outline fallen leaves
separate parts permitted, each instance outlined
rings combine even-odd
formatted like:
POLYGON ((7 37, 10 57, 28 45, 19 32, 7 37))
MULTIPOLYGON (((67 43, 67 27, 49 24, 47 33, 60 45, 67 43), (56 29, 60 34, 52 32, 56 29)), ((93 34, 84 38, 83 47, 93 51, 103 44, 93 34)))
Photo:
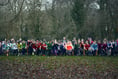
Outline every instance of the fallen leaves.
POLYGON ((84 59, 76 57, 77 58, 67 57, 43 57, 45 58, 41 57, 34 58, 32 57, 25 57, 21 58, 19 57, 17 58, 11 59, 13 60, 8 59, 2 60, 0 62, 0 79, 33 79, 65 79, 69 78, 67 79, 117 79, 118 77, 118 64, 116 58, 112 63, 110 59, 108 60, 110 61, 100 59, 99 61, 97 60, 91 60, 93 59, 89 57, 89 59, 85 58, 84 59))

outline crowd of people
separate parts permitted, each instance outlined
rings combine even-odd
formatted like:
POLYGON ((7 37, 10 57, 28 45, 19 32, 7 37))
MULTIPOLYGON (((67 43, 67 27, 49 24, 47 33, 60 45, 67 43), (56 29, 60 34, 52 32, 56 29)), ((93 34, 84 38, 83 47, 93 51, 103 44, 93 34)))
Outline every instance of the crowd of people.
POLYGON ((65 55, 70 56, 87 56, 85 55, 90 56, 117 56, 118 54, 118 39, 116 40, 112 40, 112 41, 105 39, 104 38, 101 42, 101 40, 96 40, 98 41, 94 40, 93 42, 92 38, 89 38, 85 40, 83 39, 77 39, 75 38, 72 40, 71 41, 66 39, 64 36, 62 40, 58 40, 54 39, 56 40, 46 41, 45 39, 43 40, 27 40, 25 41, 21 39, 17 40, 13 39, 13 38, 9 40, 4 40, 0 41, 0 55, 5 55, 7 56, 12 55, 16 56, 31 55, 48 56, 67 56, 65 55))

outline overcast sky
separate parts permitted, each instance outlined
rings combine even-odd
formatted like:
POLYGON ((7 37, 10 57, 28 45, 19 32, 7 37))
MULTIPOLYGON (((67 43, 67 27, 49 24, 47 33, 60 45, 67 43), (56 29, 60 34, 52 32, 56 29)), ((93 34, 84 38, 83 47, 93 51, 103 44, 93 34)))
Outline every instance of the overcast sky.
POLYGON ((52 3, 52 0, 46 0, 47 2, 52 3))
POLYGON ((45 10, 45 5, 48 1, 50 5, 52 2, 52 0, 43 0, 42 6, 41 10, 45 10))

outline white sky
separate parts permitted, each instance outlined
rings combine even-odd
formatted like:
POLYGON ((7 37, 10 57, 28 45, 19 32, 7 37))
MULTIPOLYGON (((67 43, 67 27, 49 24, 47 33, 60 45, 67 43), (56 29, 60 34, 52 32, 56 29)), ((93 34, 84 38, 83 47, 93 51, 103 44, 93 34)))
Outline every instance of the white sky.
POLYGON ((96 2, 92 3, 89 5, 90 8, 94 8, 99 10, 100 9, 100 5, 96 2))
POLYGON ((45 2, 53 3, 52 2, 52 0, 45 0, 45 2))
POLYGON ((43 0, 42 6, 41 10, 45 10, 45 4, 48 2, 50 5, 52 2, 52 0, 43 0))

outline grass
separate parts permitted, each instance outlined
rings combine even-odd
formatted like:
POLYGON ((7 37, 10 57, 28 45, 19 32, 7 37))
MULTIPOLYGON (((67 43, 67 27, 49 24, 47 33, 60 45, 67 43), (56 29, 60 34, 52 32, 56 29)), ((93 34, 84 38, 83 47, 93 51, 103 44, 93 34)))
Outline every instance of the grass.
POLYGON ((14 56, 7 56, 9 57, 4 56, 0 56, 0 79, 5 79, 9 78, 14 79, 33 79, 67 79, 67 78, 72 79, 107 79, 116 79, 118 78, 117 73, 118 75, 118 57, 106 57, 94 56, 96 57, 90 56, 55 56, 49 56, 51 57, 45 56, 18 56, 20 57, 14 56))

